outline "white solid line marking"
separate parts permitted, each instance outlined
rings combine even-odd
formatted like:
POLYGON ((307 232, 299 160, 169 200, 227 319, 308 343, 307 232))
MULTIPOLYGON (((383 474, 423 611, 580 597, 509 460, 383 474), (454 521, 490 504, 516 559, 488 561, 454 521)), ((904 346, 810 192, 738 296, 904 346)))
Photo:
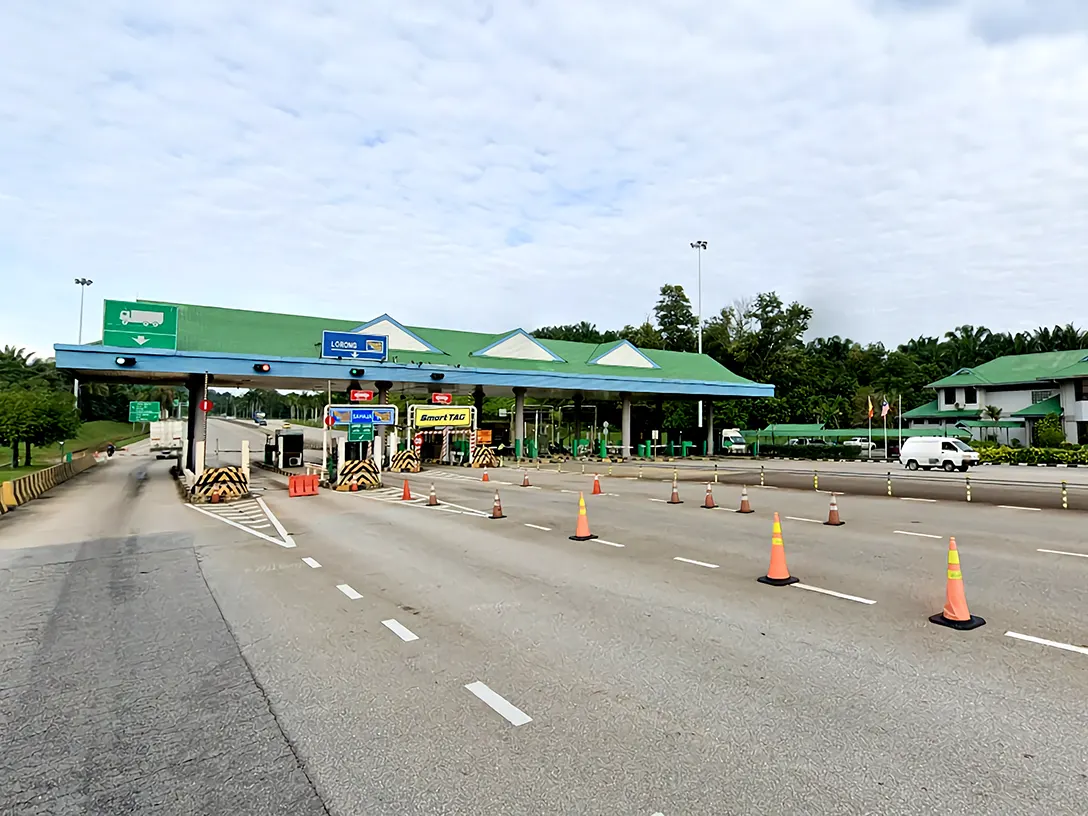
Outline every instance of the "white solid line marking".
POLYGON ((532 718, 510 703, 501 696, 493 691, 483 682, 477 681, 464 686, 465 688, 507 720, 514 726, 519 726, 531 722, 532 718))
POLYGON ((321 564, 315 559, 311 557, 303 557, 302 559, 309 567, 314 568, 320 568, 321 564))
POLYGON ((667 500, 665 500, 657 498, 649 498, 648 500, 652 502, 665 503, 667 503, 667 500))
POLYGON ((559 492, 563 493, 572 494, 576 494, 580 492, 581 491, 577 491, 566 489, 560 489, 561 490, 559 492))
POLYGON ((762 489, 779 489, 778 487, 766 485, 755 485, 752 487, 756 487, 762 489))
POLYGON ((1088 554, 1064 551, 1059 551, 1047 549, 1037 549, 1037 552, 1072 556, 1077 557, 1088 558, 1088 554))
POLYGON ((486 517, 491 514, 490 513, 466 507, 448 502, 442 502, 440 506, 446 506, 456 508, 464 514, 486 517))
POLYGON ((526 522, 524 526, 535 529, 543 531, 550 532, 552 528, 542 526, 529 523, 526 522))
POLYGON ((259 498, 255 501, 260 506, 283 540, 286 543, 291 547, 295 547, 295 542, 274 514, 268 507, 263 499, 259 498))
POLYGON ((1005 635, 1013 638, 1060 649, 1088 655, 1088 647, 1078 646, 1049 640, 1010 631, 1006 631, 1005 635))
POLYGON ((893 533, 911 536, 939 539, 944 537, 940 535, 910 531, 894 530, 893 533))
POLYGON ((337 585, 337 589, 341 591, 345 596, 352 600, 357 600, 362 598, 363 596, 355 590, 349 585, 345 584, 337 585))
POLYGON ((708 568, 715 569, 719 568, 719 565, 703 562, 682 557, 674 557, 674 560, 683 562, 708 568))
POLYGON ((1018 506, 1004 505, 997 505, 998 508, 1018 510, 1031 511, 1040 511, 1041 513, 1041 508, 1029 507, 1018 506))
POLYGON ((251 523, 248 525, 254 529, 267 529, 272 525, 266 524, 251 523))
POLYGON ((209 517, 214 518, 236 528, 244 531, 269 542, 285 548, 293 548, 297 545, 292 541, 287 542, 275 539, 251 528, 228 519, 194 505, 188 504, 186 506, 209 517))
POLYGON ((816 520, 807 518, 799 517, 794 517, 786 516, 785 519, 789 520, 812 523, 822 524, 823 522, 816 520))
POLYGON ((920 502, 933 503, 937 501, 936 499, 928 498, 901 497, 900 497, 899 498, 904 501, 911 501, 920 502))
POLYGON ((865 604, 872 605, 876 603, 876 601, 813 586, 801 583, 795 583, 790 586, 832 596, 865 604))
POLYGON ((617 548, 623 548, 626 546, 623 544, 614 542, 606 540, 598 539, 593 539, 594 542, 617 548))
POLYGON ((418 636, 394 619, 383 620, 382 623, 404 641, 407 642, 418 640, 418 636))

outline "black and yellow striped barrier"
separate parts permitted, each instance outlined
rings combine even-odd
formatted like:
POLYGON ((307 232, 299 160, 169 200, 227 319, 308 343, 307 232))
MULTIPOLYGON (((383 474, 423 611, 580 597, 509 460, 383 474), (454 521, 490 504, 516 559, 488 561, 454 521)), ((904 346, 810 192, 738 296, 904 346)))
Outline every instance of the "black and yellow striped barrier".
POLYGON ((249 495, 248 481, 242 468, 238 466, 207 468, 197 477, 190 491, 190 500, 195 503, 201 503, 215 501, 228 501, 249 495), (218 500, 212 497, 218 495, 218 500))
POLYGON ((401 473, 416 473, 420 472, 421 466, 420 458, 414 449, 409 449, 398 451, 391 457, 390 471, 401 473))
POLYGON ((343 462, 341 466, 337 484, 335 489, 339 491, 346 491, 351 490, 352 484, 356 485, 356 489, 368 490, 380 488, 382 485, 379 471, 376 464, 370 459, 343 462))
POLYGON ((500 466, 500 461, 491 447, 485 446, 478 446, 475 451, 472 463, 472 468, 496 468, 500 466))
POLYGON ((36 498, 96 464, 94 457, 85 453, 73 457, 72 461, 46 468, 16 479, 3 482, 0 486, 0 513, 5 513, 36 498))

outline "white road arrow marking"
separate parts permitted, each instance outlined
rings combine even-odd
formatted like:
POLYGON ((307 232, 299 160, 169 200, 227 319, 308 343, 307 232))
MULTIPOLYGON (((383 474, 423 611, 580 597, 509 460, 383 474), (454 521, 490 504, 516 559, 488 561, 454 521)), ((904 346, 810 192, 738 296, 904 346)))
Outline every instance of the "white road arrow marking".
POLYGON ((141 335, 134 338, 135 342, 141 346, 150 340, 142 335, 141 335))

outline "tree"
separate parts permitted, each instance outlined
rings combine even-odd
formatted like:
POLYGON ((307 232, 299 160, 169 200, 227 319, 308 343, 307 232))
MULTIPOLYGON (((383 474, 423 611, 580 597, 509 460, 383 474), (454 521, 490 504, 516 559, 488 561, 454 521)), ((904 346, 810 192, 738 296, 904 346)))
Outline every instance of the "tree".
POLYGON ((23 440, 25 451, 24 466, 29 467, 31 463, 31 445, 43 447, 73 438, 78 431, 80 423, 75 407, 73 394, 64 392, 29 391, 27 399, 30 411, 29 419, 23 440))
POLYGON ((659 300, 654 308, 655 320, 666 350, 689 352, 696 350, 696 318, 692 311, 691 304, 682 286, 667 284, 661 287, 659 300))
POLYGON ((997 424, 1002 416, 1003 410, 1001 407, 993 405, 987 405, 984 409, 985 414, 994 424, 994 439, 996 442, 997 436, 997 424))
POLYGON ((651 322, 647 321, 637 327, 627 325, 619 332, 620 336, 639 348, 648 349, 661 349, 665 348, 662 335, 651 322))
POLYGON ((31 431, 31 420, 32 404, 29 391, 16 388, 0 389, 0 443, 12 447, 12 468, 18 468, 19 444, 30 437, 31 431))
POLYGON ((1035 443, 1041 447, 1058 447, 1066 440, 1060 417, 1054 412, 1035 422, 1033 435, 1035 443))

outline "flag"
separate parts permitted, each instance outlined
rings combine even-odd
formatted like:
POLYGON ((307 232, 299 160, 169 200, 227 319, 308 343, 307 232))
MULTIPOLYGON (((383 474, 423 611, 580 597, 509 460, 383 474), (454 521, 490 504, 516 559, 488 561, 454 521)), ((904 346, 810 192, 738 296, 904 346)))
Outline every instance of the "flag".
POLYGON ((882 419, 886 417, 890 409, 889 403, 887 401, 885 396, 882 403, 881 415, 882 419))
POLYGON ((868 399, 868 418, 870 419, 874 416, 874 411, 872 399, 870 394, 867 399, 868 399))

